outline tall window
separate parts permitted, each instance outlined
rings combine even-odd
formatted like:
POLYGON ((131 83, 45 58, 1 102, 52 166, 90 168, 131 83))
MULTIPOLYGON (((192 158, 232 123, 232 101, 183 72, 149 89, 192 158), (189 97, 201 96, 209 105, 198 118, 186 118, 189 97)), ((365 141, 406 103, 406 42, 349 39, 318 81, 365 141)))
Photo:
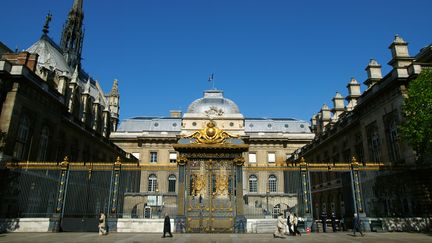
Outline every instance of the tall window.
POLYGON ((369 125, 368 125, 366 129, 367 133, 368 147, 370 155, 370 160, 374 162, 378 162, 381 161, 380 141, 378 130, 376 123, 376 122, 373 123, 369 125))
POLYGON ((44 126, 41 132, 41 134, 39 146, 37 160, 40 161, 46 161, 47 157, 48 144, 49 136, 49 130, 47 126, 44 126))
POLYGON ((170 151, 169 156, 170 163, 176 163, 177 161, 177 153, 175 152, 171 152, 170 151))
POLYGON ((257 162, 256 157, 256 153, 249 153, 249 163, 256 163, 257 162))
POLYGON ((268 163, 275 163, 276 161, 276 156, 274 152, 269 152, 268 155, 268 163))
POLYGON ((18 133, 17 135, 13 154, 15 158, 22 160, 26 159, 25 158, 25 152, 28 140, 30 129, 30 125, 29 120, 27 116, 22 116, 19 125, 18 129, 18 133))
POLYGON ((157 161, 157 152, 150 152, 150 162, 152 163, 156 163, 157 161))
POLYGON ((176 176, 174 175, 170 175, 168 178, 168 192, 175 192, 176 190, 176 176))
POLYGON ((400 154, 399 145, 397 137, 398 137, 397 126, 397 116, 396 111, 394 111, 384 117, 385 130, 388 147, 389 158, 393 161, 398 161, 400 158, 400 154))
POLYGON ((151 192, 155 192, 157 188, 157 179, 156 175, 152 174, 149 176, 148 183, 148 191, 151 192))
POLYGON ((253 175, 249 176, 249 192, 257 192, 257 176, 253 175))
POLYGON ((275 175, 270 175, 268 181, 269 188, 269 192, 276 192, 277 190, 277 179, 275 175))

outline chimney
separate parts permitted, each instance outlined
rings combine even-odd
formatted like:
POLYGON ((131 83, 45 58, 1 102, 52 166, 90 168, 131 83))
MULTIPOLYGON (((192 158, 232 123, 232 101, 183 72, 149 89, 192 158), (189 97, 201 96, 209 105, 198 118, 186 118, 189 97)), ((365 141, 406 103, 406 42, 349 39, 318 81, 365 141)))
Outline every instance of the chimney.
POLYGON ((351 78, 351 80, 348 84, 347 86, 349 95, 346 98, 347 102, 348 100, 347 111, 352 111, 357 104, 357 100, 359 96, 360 98, 361 93, 360 92, 360 85, 355 78, 351 78))
POLYGON ((395 35, 395 39, 394 40, 389 47, 391 51, 392 56, 392 60, 387 64, 392 65, 394 69, 409 66, 412 62, 413 58, 410 57, 408 50, 408 43, 403 40, 401 36, 395 35))
POLYGON ((173 118, 181 118, 182 114, 182 111, 180 110, 170 110, 170 117, 173 118))
POLYGON ((337 121, 339 117, 345 110, 344 99, 342 95, 338 92, 336 92, 336 94, 334 98, 332 99, 333 103, 333 110, 332 108, 333 116, 333 121, 337 121))
POLYGON ((322 131, 324 131, 326 130, 325 126, 326 127, 328 123, 329 124, 331 117, 331 113, 329 107, 328 108, 327 104, 324 104, 321 109, 320 114, 320 123, 322 131))
POLYGON ((368 79, 363 83, 369 88, 382 79, 382 75, 381 66, 375 59, 370 59, 370 61, 368 65, 365 69, 367 71, 368 79))

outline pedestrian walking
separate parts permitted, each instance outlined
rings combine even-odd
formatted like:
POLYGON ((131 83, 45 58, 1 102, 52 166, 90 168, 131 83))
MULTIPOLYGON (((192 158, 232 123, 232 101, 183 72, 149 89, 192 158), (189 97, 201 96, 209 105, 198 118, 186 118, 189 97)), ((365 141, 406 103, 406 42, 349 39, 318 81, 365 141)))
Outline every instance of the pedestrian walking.
POLYGON ((162 238, 165 238, 166 233, 170 234, 169 235, 169 237, 173 237, 172 233, 171 232, 171 227, 170 218, 168 214, 169 213, 165 213, 164 226, 163 230, 163 234, 162 238))
POLYGON ((285 219, 284 221, 283 214, 281 213, 279 213, 277 223, 277 228, 274 234, 273 233, 274 238, 285 238, 284 234, 284 230, 286 226, 285 219))
POLYGON ((354 237, 356 235, 356 231, 357 231, 362 235, 360 236, 364 236, 363 232, 361 230, 361 223, 359 215, 356 213, 354 213, 353 224, 353 233, 354 237))
POLYGON ((299 230, 298 229, 298 218, 296 214, 294 212, 293 218, 293 222, 294 230, 293 234, 295 237, 298 233, 299 236, 301 236, 301 234, 299 230))
POLYGON ((325 211, 323 211, 321 215, 322 225, 323 232, 326 233, 326 227, 327 215, 325 211))
POLYGON ((334 212, 332 212, 331 216, 331 220, 332 228, 333 232, 336 232, 337 231, 336 224, 336 216, 334 212))
POLYGON ((293 235, 293 231, 292 218, 294 216, 292 216, 290 211, 288 211, 287 218, 287 224, 288 232, 286 232, 286 234, 293 235))
POLYGON ((104 213, 102 211, 99 216, 99 222, 98 226, 99 230, 99 235, 107 235, 108 231, 107 233, 106 221, 106 217, 104 213))

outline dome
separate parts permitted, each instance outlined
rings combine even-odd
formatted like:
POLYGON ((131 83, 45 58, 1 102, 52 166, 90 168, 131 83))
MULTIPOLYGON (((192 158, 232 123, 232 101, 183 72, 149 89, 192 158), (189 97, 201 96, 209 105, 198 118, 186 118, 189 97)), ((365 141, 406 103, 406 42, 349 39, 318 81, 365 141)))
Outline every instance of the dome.
POLYGON ((238 106, 234 102, 229 99, 223 97, 223 91, 219 90, 208 90, 204 92, 204 97, 196 100, 191 103, 188 108, 188 113, 199 113, 211 115, 215 115, 220 116, 226 114, 239 114, 240 112, 238 106))

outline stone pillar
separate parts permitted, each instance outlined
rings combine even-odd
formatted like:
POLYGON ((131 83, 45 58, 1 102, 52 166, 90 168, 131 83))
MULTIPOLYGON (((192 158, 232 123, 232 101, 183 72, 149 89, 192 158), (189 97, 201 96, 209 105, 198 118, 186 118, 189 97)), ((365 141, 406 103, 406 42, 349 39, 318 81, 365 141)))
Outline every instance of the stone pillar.
POLYGON ((175 220, 175 231, 178 233, 185 233, 186 231, 186 224, 185 209, 186 187, 186 170, 187 158, 183 156, 180 155, 177 160, 178 170, 179 175, 178 178, 178 187, 177 208, 177 214, 175 220))
POLYGON ((245 161, 244 157, 239 157, 234 159, 234 163, 236 176, 236 195, 235 193, 236 199, 236 211, 234 227, 234 232, 237 233, 245 233, 247 220, 245 216, 244 217, 244 213, 243 204, 244 206, 243 197, 243 178, 242 165, 243 167, 245 161))
POLYGON ((121 168, 121 164, 120 157, 117 157, 117 159, 115 163, 114 163, 112 175, 111 186, 111 190, 110 192, 111 196, 109 213, 109 217, 116 218, 117 218, 118 208, 118 195, 120 180, 121 168))
POLYGON ((304 159, 303 157, 302 157, 299 164, 300 168, 301 191, 300 196, 301 194, 303 216, 305 219, 305 231, 307 227, 308 228, 312 229, 313 225, 313 213, 311 192, 310 181, 310 176, 307 164, 304 159))
POLYGON ((365 231, 370 231, 370 226, 369 221, 364 210, 363 203, 363 196, 362 198, 360 179, 359 165, 354 156, 353 156, 351 164, 351 183, 352 187, 353 199, 354 212, 358 214, 361 220, 363 227, 365 231))

